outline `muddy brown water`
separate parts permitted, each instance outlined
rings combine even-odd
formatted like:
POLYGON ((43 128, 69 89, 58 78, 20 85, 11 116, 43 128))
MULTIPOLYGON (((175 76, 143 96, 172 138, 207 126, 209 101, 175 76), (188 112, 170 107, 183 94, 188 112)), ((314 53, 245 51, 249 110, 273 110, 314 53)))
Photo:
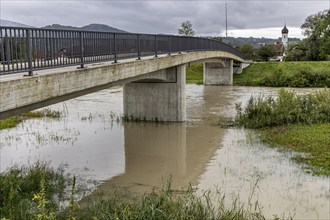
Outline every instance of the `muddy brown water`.
MULTIPOLYGON (((183 190, 191 183, 198 188, 198 194, 208 190, 222 192, 229 207, 236 198, 244 205, 257 203, 267 218, 278 216, 292 216, 296 219, 330 219, 330 179, 326 177, 315 177, 304 172, 302 168, 289 159, 292 153, 284 152, 261 143, 253 130, 217 127, 218 121, 235 117, 235 103, 240 102, 245 103, 251 95, 275 95, 279 89, 250 87, 227 87, 186 85, 187 123, 151 123, 121 122, 116 119, 122 114, 122 91, 120 87, 101 91, 51 106, 52 110, 61 110, 66 116, 60 119, 33 119, 23 122, 16 128, 0 131, 1 142, 0 149, 0 171, 4 171, 14 165, 31 164, 37 161, 45 161, 56 167, 64 164, 67 172, 76 174, 83 178, 96 181, 95 190, 108 192, 118 187, 123 187, 132 193, 143 193, 155 187, 162 187, 170 176, 174 190, 183 190)), ((310 92, 314 90, 303 89, 296 92, 310 92)))

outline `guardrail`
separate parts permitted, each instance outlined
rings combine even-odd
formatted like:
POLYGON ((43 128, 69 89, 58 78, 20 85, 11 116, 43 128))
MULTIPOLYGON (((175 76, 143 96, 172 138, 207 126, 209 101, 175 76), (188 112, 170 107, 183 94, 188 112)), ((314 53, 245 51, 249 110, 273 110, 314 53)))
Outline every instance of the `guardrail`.
POLYGON ((119 59, 131 58, 135 58, 139 59, 144 56, 153 56, 157 57, 160 54, 167 54, 183 52, 209 50, 217 50, 229 52, 243 58, 241 54, 232 47, 224 43, 210 39, 195 37, 179 36, 124 33, 99 32, 75 30, 67 30, 28 28, 6 27, 0 25, 0 75, 22 72, 27 72, 33 76, 33 71, 37 70, 68 66, 79 65, 83 69, 85 64, 103 61, 113 61, 115 64, 119 59))

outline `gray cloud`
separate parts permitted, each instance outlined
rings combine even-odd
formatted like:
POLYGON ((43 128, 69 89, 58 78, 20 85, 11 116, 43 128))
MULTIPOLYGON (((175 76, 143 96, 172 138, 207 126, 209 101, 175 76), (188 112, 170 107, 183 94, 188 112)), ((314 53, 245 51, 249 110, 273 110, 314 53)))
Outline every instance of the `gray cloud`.
POLYGON ((306 17, 319 11, 329 9, 329 0, 289 0, 285 1, 277 0, 270 1, 236 0, 230 0, 224 1, 220 0, 188 1, 153 0, 145 1, 140 0, 132 1, 123 0, 119 1, 111 0, 106 1, 98 0, 93 1, 89 0, 71 1, 59 0, 54 1, 48 0, 23 0, 19 1, 13 0, 0 0, 0 15, 1 19, 10 20, 38 27, 56 23, 74 26, 81 26, 93 23, 101 23, 132 32, 149 33, 169 33, 176 34, 181 22, 189 20, 193 23, 193 27, 198 35, 204 35, 219 34, 225 30, 225 4, 227 1, 228 9, 228 28, 233 30, 242 29, 259 29, 283 26, 284 22, 293 27, 300 27, 306 17))

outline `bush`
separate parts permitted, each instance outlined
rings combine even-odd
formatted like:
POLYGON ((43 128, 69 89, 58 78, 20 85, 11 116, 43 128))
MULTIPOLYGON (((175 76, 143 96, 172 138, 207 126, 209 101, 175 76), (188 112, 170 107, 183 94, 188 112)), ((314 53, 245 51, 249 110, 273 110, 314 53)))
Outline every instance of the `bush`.
POLYGON ((58 210, 60 202, 65 196, 66 181, 64 175, 64 170, 61 168, 54 170, 47 165, 42 163, 37 163, 30 167, 14 167, 7 171, 0 174, 0 218, 5 217, 11 219, 33 219, 38 207, 37 201, 33 201, 34 195, 41 191, 41 185, 42 173, 44 173, 44 177, 46 193, 47 202, 46 207, 50 210, 58 210))
POLYGON ((248 102, 246 107, 243 109, 240 103, 236 105, 237 114, 235 118, 235 124, 251 128, 269 127, 288 124, 307 124, 330 123, 330 90, 328 89, 318 92, 305 95, 296 95, 294 92, 281 89, 278 94, 278 98, 258 96, 259 97, 251 97, 248 102))

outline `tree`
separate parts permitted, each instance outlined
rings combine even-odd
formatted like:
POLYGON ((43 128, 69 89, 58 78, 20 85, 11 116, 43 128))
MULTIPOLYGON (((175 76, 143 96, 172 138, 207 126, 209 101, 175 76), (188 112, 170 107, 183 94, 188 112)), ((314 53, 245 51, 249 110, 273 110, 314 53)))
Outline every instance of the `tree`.
POLYGON ((192 23, 190 21, 186 21, 181 24, 181 28, 178 29, 178 34, 184 36, 194 36, 195 32, 192 27, 192 23))
POLYGON ((286 51, 285 61, 306 61, 308 60, 307 53, 307 42, 305 38, 304 40, 296 43, 290 44, 287 53, 286 51))
POLYGON ((237 49, 244 55, 245 59, 252 60, 256 59, 255 58, 254 50, 252 45, 248 44, 245 44, 241 46, 237 49))
POLYGON ((303 31, 305 36, 307 36, 307 49, 308 49, 307 53, 310 60, 323 60, 330 59, 330 10, 326 10, 319 12, 306 18, 305 22, 303 23, 301 27, 303 31))
POLYGON ((257 52, 258 55, 260 59, 262 59, 264 61, 268 61, 269 59, 270 58, 275 56, 276 54, 276 52, 273 46, 274 45, 264 45, 266 46, 262 46, 257 52))

